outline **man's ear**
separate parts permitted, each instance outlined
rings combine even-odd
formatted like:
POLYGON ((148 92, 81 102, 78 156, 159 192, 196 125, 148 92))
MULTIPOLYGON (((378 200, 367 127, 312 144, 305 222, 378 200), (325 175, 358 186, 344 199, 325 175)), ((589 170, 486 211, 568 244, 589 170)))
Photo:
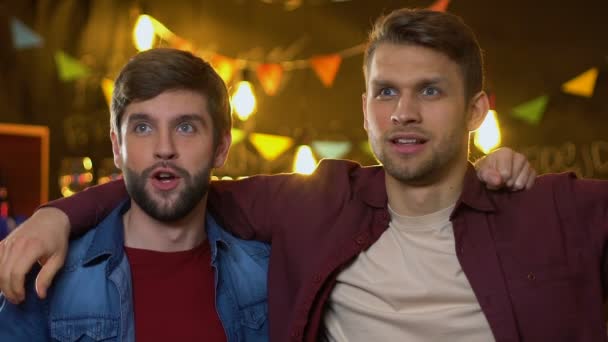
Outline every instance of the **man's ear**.
POLYGON ((489 110, 489 102, 487 94, 483 90, 474 96, 470 101, 469 108, 468 107, 469 115, 468 125, 467 127, 469 131, 474 131, 478 129, 483 122, 489 110))
POLYGON ((114 163, 117 168, 122 170, 122 162, 121 145, 119 141, 120 139, 117 133, 112 129, 110 132, 111 140, 112 144, 113 156, 114 163))
POLYGON ((215 150, 215 155, 213 163, 213 168, 219 168, 223 166, 228 156, 229 149, 232 141, 231 131, 229 130, 221 135, 220 135, 218 143, 215 150))
POLYGON ((366 107, 367 99, 367 94, 364 92, 362 95, 362 109, 364 117, 363 125, 365 130, 367 131, 368 130, 367 113, 367 105, 366 107))

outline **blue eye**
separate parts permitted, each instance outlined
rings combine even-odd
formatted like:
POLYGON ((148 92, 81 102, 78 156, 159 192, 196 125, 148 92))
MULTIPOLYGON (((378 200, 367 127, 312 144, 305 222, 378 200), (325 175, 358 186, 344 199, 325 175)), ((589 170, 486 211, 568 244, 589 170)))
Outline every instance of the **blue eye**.
POLYGON ((380 97, 390 97, 396 95, 397 91, 393 88, 383 88, 379 90, 378 95, 380 97))
POLYGON ((190 134, 195 132, 195 129, 193 125, 189 123, 183 123, 179 125, 178 124, 177 131, 183 133, 190 134))
POLYGON ((148 124, 144 123, 139 123, 134 126, 133 131, 138 134, 143 134, 148 133, 151 131, 151 127, 148 124))
POLYGON ((440 90, 438 88, 434 87, 425 87, 422 91, 422 95, 427 96, 436 96, 440 94, 440 90))

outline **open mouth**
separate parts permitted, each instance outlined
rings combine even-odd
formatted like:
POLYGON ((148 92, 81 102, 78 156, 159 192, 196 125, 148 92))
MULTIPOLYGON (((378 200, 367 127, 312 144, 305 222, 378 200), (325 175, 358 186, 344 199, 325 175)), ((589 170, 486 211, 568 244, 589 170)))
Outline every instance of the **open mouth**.
POLYGON ((152 178, 162 183, 169 183, 179 178, 174 172, 170 171, 164 171, 166 170, 160 171, 161 170, 157 171, 152 174, 152 178))
POLYGON ((427 141, 426 139, 418 138, 395 138, 390 141, 394 144, 401 145, 418 145, 426 143, 427 141))

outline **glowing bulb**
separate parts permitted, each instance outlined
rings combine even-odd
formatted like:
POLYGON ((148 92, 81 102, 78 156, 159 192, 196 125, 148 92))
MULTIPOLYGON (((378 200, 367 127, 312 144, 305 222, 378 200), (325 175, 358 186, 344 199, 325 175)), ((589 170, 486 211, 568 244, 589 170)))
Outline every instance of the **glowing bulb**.
POLYGON ((83 166, 85 170, 91 170, 92 168, 92 161, 89 157, 85 157, 84 159, 83 157, 83 166))
POLYGON ((500 145, 501 141, 501 136, 498 122, 495 110, 490 110, 487 114, 485 119, 475 134, 474 143, 483 153, 488 154, 492 150, 500 145))
POLYGON ((294 169, 293 167, 294 172, 308 175, 313 173, 316 168, 317 162, 310 147, 306 145, 301 145, 303 146, 298 147, 295 158, 294 163, 294 169))
POLYGON ((155 31, 153 22, 150 16, 146 15, 140 15, 137 20, 135 26, 133 33, 133 38, 135 46, 138 51, 144 51, 150 49, 154 45, 155 39, 155 31))
POLYGON ((247 120, 251 114, 255 111, 256 107, 256 99, 254 93, 253 88, 250 82, 244 81, 238 82, 237 88, 232 98, 232 104, 234 108, 237 115, 241 121, 247 120))

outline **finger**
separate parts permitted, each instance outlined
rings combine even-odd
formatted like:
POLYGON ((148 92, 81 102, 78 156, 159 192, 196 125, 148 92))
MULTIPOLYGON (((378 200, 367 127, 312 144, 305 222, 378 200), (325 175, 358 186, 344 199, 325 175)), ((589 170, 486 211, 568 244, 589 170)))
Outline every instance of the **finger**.
POLYGON ((534 184, 536 180, 537 174, 536 170, 533 168, 531 168, 531 171, 530 176, 526 185, 526 189, 531 189, 534 184))
POLYGON ((518 191, 523 189, 526 185, 530 176, 531 169, 528 164, 526 164, 516 177, 517 177, 512 188, 513 191, 518 191))
POLYGON ((517 153, 513 153, 512 164, 512 169, 511 178, 515 187, 523 188, 525 182, 518 185, 517 181, 520 180, 520 174, 526 171, 526 176, 529 170, 526 169, 527 168, 529 169, 529 164, 525 156, 521 154, 517 153))
POLYGON ((30 239, 25 240, 21 239, 16 239, 13 243, 10 253, 7 259, 7 263, 8 281, 6 290, 7 296, 12 298, 16 301, 20 302, 25 299, 25 280, 27 273, 31 270, 33 266, 41 256, 35 252, 42 249, 40 240, 30 239))
POLYGON ((9 280, 8 273, 7 258, 9 254, 10 245, 10 241, 7 237, 6 239, 0 242, 0 292, 2 292, 5 298, 10 302, 14 304, 17 304, 15 300, 12 296, 7 295, 6 291, 8 287, 8 278, 9 280))
POLYGON ((52 283, 52 281, 56 274, 62 266, 64 261, 65 257, 57 254, 52 256, 42 267, 36 279, 35 285, 38 296, 42 299, 46 298, 48 288, 49 288, 52 283))
POLYGON ((486 183, 487 188, 495 190, 502 187, 503 182, 502 178, 500 174, 497 170, 493 169, 486 168, 478 171, 478 176, 482 182, 486 183))
POLYGON ((500 174, 504 182, 507 187, 511 187, 514 183, 514 179, 511 179, 513 162, 513 155, 514 153, 510 150, 506 150, 501 158, 497 158, 496 163, 497 170, 500 174))

